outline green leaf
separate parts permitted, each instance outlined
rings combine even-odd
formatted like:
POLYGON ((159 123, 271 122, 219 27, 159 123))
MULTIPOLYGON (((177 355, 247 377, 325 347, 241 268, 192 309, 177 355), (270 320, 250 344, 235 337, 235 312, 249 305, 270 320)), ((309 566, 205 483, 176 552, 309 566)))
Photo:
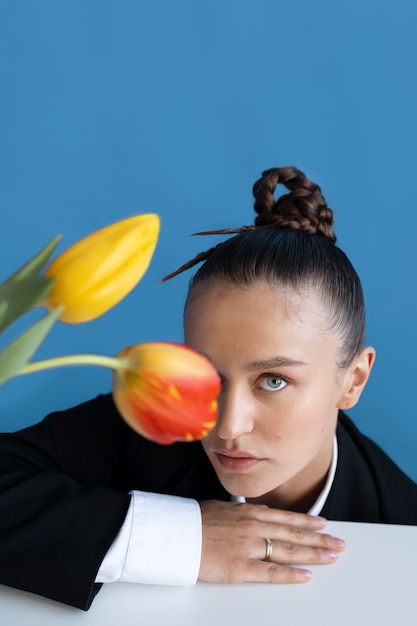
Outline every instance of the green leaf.
POLYGON ((6 281, 6 283, 0 284, 0 334, 11 324, 22 315, 42 301, 50 289, 53 283, 53 279, 49 279, 43 276, 36 276, 32 278, 23 278, 16 281, 6 281))
POLYGON ((35 277, 45 265, 54 251, 61 238, 61 235, 57 235, 52 241, 11 276, 4 282, 7 283, 13 282, 35 277))
POLYGON ((6 347, 0 354, 0 386, 10 378, 18 374, 19 370, 29 361, 40 345, 50 330, 62 311, 62 307, 58 307, 42 318, 34 324, 6 347))

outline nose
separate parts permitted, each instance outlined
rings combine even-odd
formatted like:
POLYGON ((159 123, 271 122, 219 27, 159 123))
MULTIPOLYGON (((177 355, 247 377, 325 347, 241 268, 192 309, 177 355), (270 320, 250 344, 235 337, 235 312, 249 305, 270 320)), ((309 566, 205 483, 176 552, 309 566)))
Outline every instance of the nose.
POLYGON ((231 387, 224 383, 218 399, 218 418, 216 426, 217 435, 220 439, 229 441, 235 439, 240 435, 252 432, 254 425, 254 408, 248 395, 241 389, 231 387))

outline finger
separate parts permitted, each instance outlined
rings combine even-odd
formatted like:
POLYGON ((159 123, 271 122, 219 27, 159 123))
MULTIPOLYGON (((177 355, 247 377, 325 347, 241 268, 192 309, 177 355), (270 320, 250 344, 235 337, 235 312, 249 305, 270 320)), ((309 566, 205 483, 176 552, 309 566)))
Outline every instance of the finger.
POLYGON ((249 562, 245 571, 245 582, 287 583, 292 584, 296 584, 308 582, 312 576, 311 570, 297 567, 284 566, 273 562, 266 562, 254 560, 249 562))
POLYGON ((343 551, 345 547, 345 543, 343 539, 331 535, 326 533, 310 531, 296 526, 285 526, 277 524, 262 526, 263 536, 272 539, 291 544, 331 550, 339 552, 343 551))
MULTIPOLYGON (((270 554, 269 561, 278 564, 328 564, 337 561, 339 554, 336 550, 300 545, 295 543, 272 540, 272 549, 270 554)), ((265 541, 264 543, 263 560, 265 557, 265 541)))
POLYGON ((322 529, 326 526, 327 520, 323 517, 289 511, 245 503, 241 503, 237 505, 245 509, 248 515, 252 516, 261 521, 277 523, 289 526, 294 526, 298 528, 304 528, 313 530, 322 529))

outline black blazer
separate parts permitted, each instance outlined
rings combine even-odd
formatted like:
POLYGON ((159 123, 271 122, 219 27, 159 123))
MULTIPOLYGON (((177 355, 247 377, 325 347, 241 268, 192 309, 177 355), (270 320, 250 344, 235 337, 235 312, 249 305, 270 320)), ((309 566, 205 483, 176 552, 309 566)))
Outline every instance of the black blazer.
MULTIPOLYGON (((199 442, 162 446, 152 443, 133 432, 120 417, 109 393, 69 410, 49 415, 41 423, 14 434, 0 435, 0 583, 33 592, 87 610, 100 586, 93 583, 100 565, 124 519, 130 502, 129 490, 134 489, 193 498, 229 500, 229 496, 220 483, 199 442)), ((339 456, 334 483, 321 514, 329 519, 406 524, 417 524, 417 486, 372 442, 361 434, 347 417, 340 413, 337 431, 339 456)))

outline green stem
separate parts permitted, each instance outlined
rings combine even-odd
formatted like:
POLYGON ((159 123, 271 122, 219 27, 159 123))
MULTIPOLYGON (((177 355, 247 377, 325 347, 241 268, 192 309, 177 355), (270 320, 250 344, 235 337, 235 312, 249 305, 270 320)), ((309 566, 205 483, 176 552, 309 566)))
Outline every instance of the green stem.
POLYGON ((107 367, 116 370, 123 369, 123 362, 120 358, 91 354, 78 354, 58 357, 30 363, 23 366, 15 375, 21 375, 58 367, 77 365, 93 365, 107 367))

